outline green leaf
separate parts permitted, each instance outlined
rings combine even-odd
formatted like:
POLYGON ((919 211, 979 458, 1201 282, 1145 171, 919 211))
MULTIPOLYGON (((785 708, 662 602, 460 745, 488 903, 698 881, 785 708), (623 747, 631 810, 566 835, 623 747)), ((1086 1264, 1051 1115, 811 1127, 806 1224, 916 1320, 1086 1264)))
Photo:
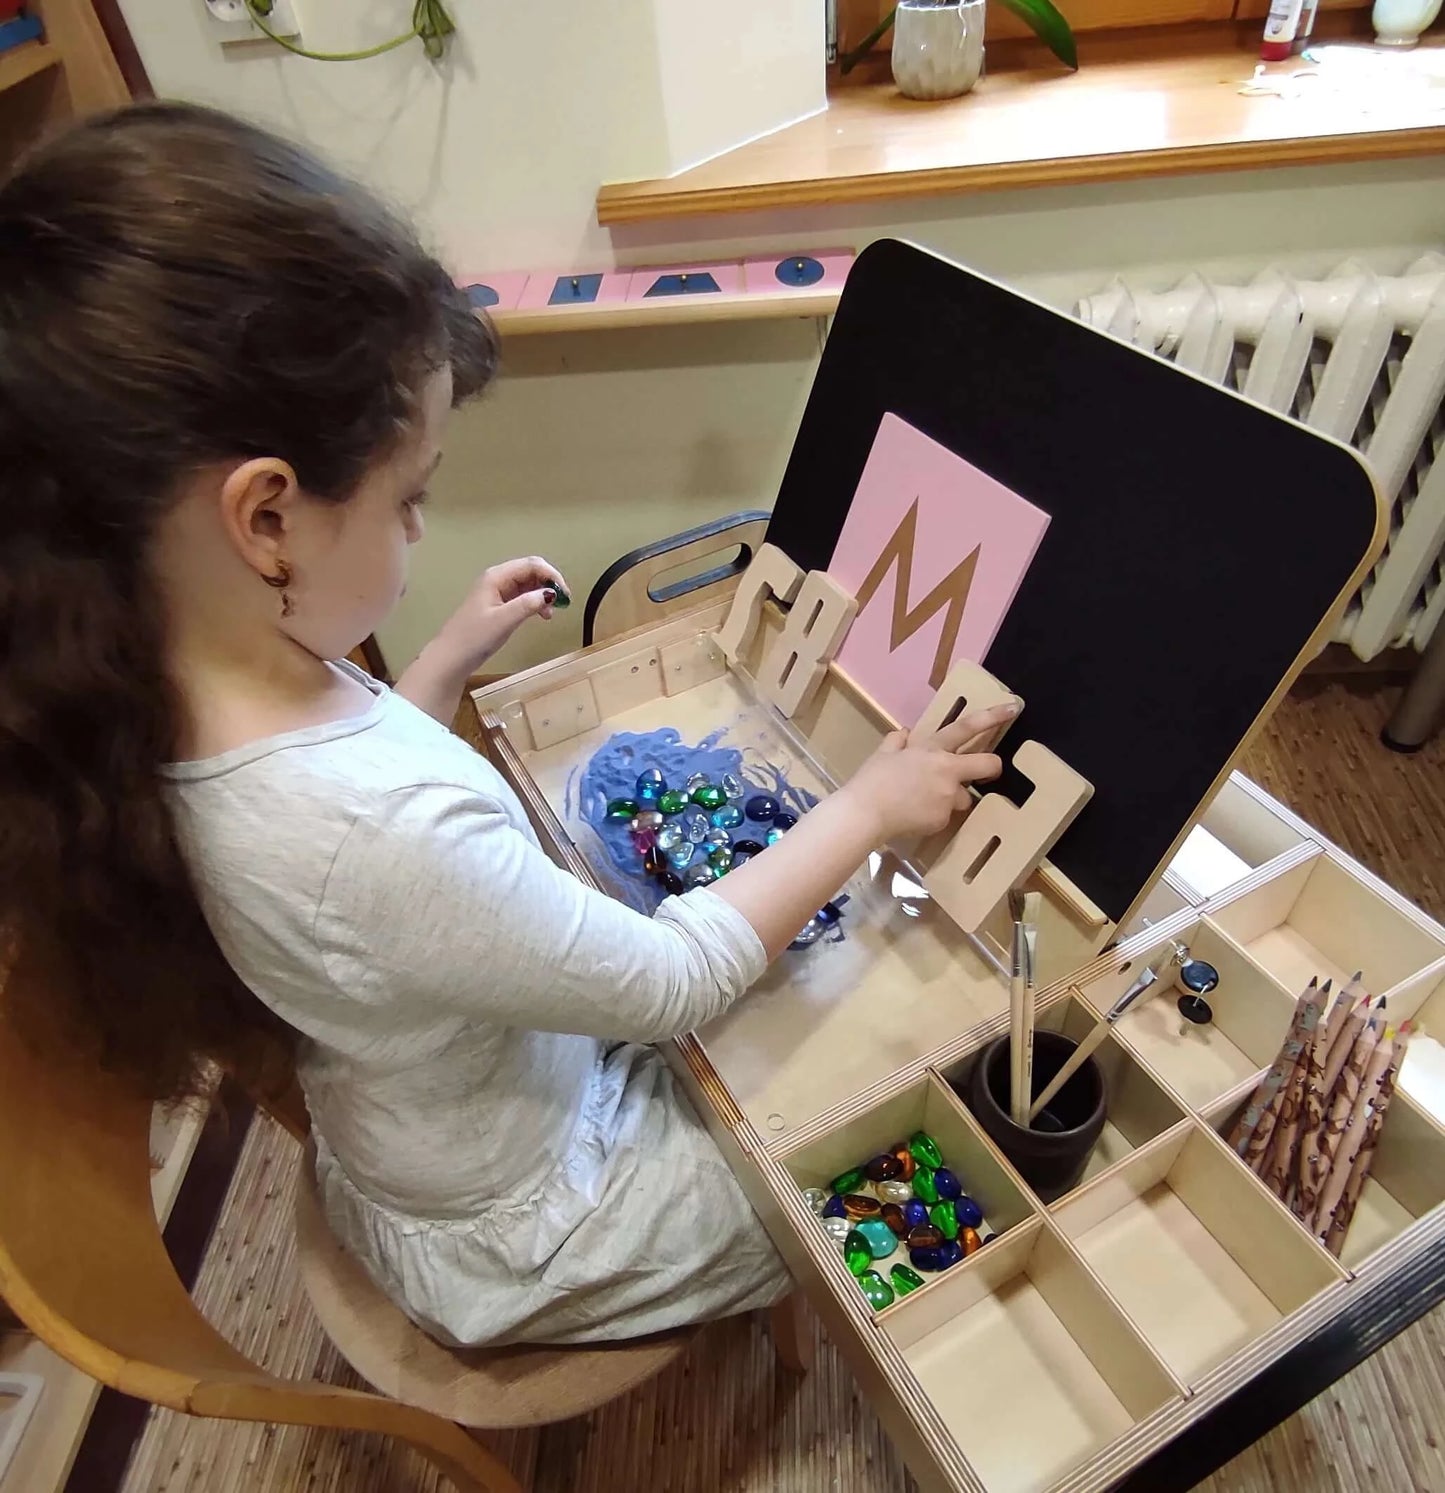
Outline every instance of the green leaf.
POLYGON ((866 56, 893 24, 896 11, 896 5, 882 18, 871 32, 853 49, 840 57, 840 74, 847 75, 866 56))
POLYGON ((1050 0, 1000 0, 1006 8, 1031 28, 1061 62, 1074 71, 1078 68, 1077 50, 1074 36, 1068 22, 1050 0))

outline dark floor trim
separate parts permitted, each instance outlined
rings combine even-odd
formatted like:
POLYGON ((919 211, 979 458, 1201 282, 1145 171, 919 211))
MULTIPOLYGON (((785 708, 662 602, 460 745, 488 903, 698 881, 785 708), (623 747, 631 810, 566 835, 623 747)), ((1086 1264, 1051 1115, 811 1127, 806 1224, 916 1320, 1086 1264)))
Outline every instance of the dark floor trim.
MULTIPOLYGON (((187 1291, 192 1289, 225 1199, 254 1113, 252 1102, 230 1082, 223 1084, 217 1107, 204 1126, 163 1234, 167 1250, 187 1291)), ((67 1481, 65 1493, 118 1493, 134 1448, 144 1428, 150 1406, 146 1402, 103 1387, 67 1481)))

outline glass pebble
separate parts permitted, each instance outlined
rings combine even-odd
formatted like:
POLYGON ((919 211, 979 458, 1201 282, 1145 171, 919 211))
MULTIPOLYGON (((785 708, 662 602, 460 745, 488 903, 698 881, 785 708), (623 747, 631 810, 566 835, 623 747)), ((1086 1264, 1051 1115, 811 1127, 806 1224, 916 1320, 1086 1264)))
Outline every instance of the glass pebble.
POLYGON ((689 841, 684 841, 666 852, 669 863, 676 871, 684 871, 691 865, 697 853, 697 847, 689 841))
POLYGON ((635 789, 639 795, 646 793, 653 797, 657 797, 663 792, 667 790, 667 783, 661 771, 656 768, 648 768, 641 772, 636 780, 635 789))
POLYGON ((733 846, 735 853, 744 854, 751 856, 761 853, 765 847, 762 843, 748 838, 737 840, 733 846))
POLYGON ((701 844, 710 829, 705 815, 695 811, 686 817, 684 822, 687 838, 694 844, 701 844))
POLYGON ((811 919, 793 940, 790 948, 805 948, 816 942, 826 930, 823 925, 815 919, 811 919))
POLYGON ((828 902, 818 911, 817 917, 828 926, 833 926, 842 919, 842 911, 834 902, 828 902))
POLYGON ((643 809, 636 814, 632 820, 630 826, 632 830, 637 831, 645 829, 658 830, 663 826, 664 816, 655 810, 643 809))
POLYGON ((895 1263, 890 1272, 890 1280, 895 1293, 901 1297, 925 1284, 922 1278, 913 1270, 901 1263, 895 1263))
POLYGON ((842 1195, 856 1192, 863 1183, 864 1179, 864 1170, 860 1167, 843 1172, 833 1179, 830 1185, 833 1192, 842 1195))
POLYGON ((921 1129, 910 1137, 909 1148, 919 1165, 935 1170, 943 1165, 943 1159, 936 1141, 921 1129))
POLYGON ((909 1150, 906 1142, 900 1141, 889 1148, 892 1154, 898 1158, 901 1167, 900 1178, 905 1181, 911 1180, 916 1170, 918 1164, 909 1150))
POLYGON ((666 824, 657 833, 657 844, 665 853, 684 843, 685 839, 682 828, 676 824, 666 824))
POLYGON ((911 1265, 918 1271, 935 1272, 944 1268, 941 1251, 941 1247, 921 1247, 919 1248, 910 1248, 909 1257, 911 1265))
POLYGON ((965 1194, 954 1200, 953 1208, 961 1226, 977 1229, 982 1224, 984 1215, 980 1206, 976 1201, 965 1194))
POLYGON ((874 1260, 883 1259, 894 1253, 898 1248, 898 1238, 881 1218, 860 1220, 854 1227, 868 1241, 874 1260))
POLYGON ((730 846, 722 845, 710 849, 707 856, 708 864, 721 875, 733 868, 734 856, 730 846))
POLYGON ((871 1247, 866 1237, 854 1227, 846 1236, 844 1242, 844 1258, 848 1268, 854 1275, 860 1275, 871 1267, 873 1257, 871 1247))
POLYGON ((776 828, 769 828, 765 836, 766 845, 772 845, 777 843, 783 836, 783 831, 776 828))
POLYGON ((647 874, 655 876, 660 874, 667 864, 665 854, 654 844, 647 849, 643 858, 643 866, 647 874))
POLYGON ((916 1199, 911 1199, 910 1201, 902 1205, 902 1211, 905 1219, 910 1229, 929 1222, 928 1210, 926 1204, 916 1199))
POLYGON ((635 850, 644 857, 655 847, 656 839, 656 832, 648 828, 630 830, 629 837, 635 850))
POLYGON ((860 1285, 866 1298, 875 1311, 883 1309, 892 1304, 895 1298, 893 1289, 876 1271, 868 1270, 860 1278, 860 1285))
POLYGON ((852 1231, 852 1222, 846 1218, 835 1216, 825 1216, 822 1220, 823 1228, 835 1242, 842 1244, 847 1235, 852 1231))
POLYGON ((786 812, 780 812, 774 816, 773 827, 780 831, 786 831, 796 826, 798 821, 797 816, 786 812))
POLYGON ((983 1241, 975 1228, 966 1227, 961 1230, 959 1238, 959 1243, 964 1256, 970 1255, 982 1247, 983 1241))
POLYGON ((916 1227, 910 1231, 907 1241, 910 1248, 937 1248, 945 1242, 944 1232, 934 1224, 930 1223, 916 1227))
POLYGON ((744 796, 745 788, 741 781, 732 773, 723 773, 720 779, 720 785, 730 801, 739 800, 744 796))
POLYGON ((605 813, 606 819, 610 821, 630 821, 639 811, 639 806, 634 800, 622 798, 610 800, 607 805, 605 813))
POLYGON ((672 816, 680 814, 687 805, 689 800, 687 794, 680 790, 672 789, 660 794, 657 801, 659 810, 665 815, 672 816))
POLYGON ((693 802, 703 808, 713 810, 721 807, 726 801, 726 796, 722 789, 714 785, 706 784, 694 790, 691 796, 693 802))
POLYGON ((939 1201, 939 1195, 935 1182, 933 1172, 925 1166, 919 1165, 912 1180, 913 1191, 916 1198, 931 1206, 939 1201))
POLYGON ((728 803, 712 811, 710 818, 711 823, 718 829, 727 830, 735 828, 743 822, 742 812, 734 804, 728 803))
POLYGON ((828 1199, 822 1211, 824 1217, 836 1217, 841 1218, 845 1217, 845 1210, 843 1204, 842 1197, 835 1191, 828 1199))
POLYGON ((814 1187, 804 1189, 802 1194, 805 1202, 814 1213, 821 1214, 828 1200, 828 1194, 823 1189, 814 1187))
POLYGON ((881 1200, 900 1205, 908 1201, 912 1195, 910 1185, 900 1179, 895 1178, 877 1184, 876 1191, 881 1200))
POLYGON ((748 819, 760 822, 771 822, 780 810, 780 805, 776 799, 766 795, 755 795, 747 800, 744 806, 744 812, 748 819))
POLYGON ((873 1218, 881 1218, 881 1203, 875 1198, 861 1194, 849 1194, 844 1196, 843 1203, 845 1213, 850 1219, 859 1220, 873 1218))
POLYGON ((753 858, 751 854, 739 851, 734 845, 733 850, 733 864, 732 868, 735 869, 745 864, 753 858))
POLYGON ((884 1202, 881 1211, 883 1220, 898 1238, 906 1238, 911 1226, 907 1221, 899 1204, 892 1202, 884 1202))
POLYGON ((710 780, 706 774, 697 771, 688 777, 685 785, 686 791, 689 796, 698 789, 707 786, 710 780))
POLYGON ((934 1227, 938 1228, 947 1241, 958 1237, 960 1226, 951 1201, 941 1201, 930 1210, 930 1218, 934 1227))
POLYGON ((882 1153, 872 1158, 865 1166, 864 1173, 869 1181, 879 1183, 893 1179, 901 1173, 901 1166, 895 1157, 887 1153, 882 1153))
POLYGON ((702 843, 705 847, 712 848, 723 846, 731 846, 730 836, 724 829, 711 829, 705 833, 702 843))
POLYGON ((685 884, 682 879, 670 865, 660 876, 661 884, 669 895, 681 895, 685 890, 685 884))
POLYGON ((960 1262, 965 1256, 965 1250, 957 1240, 945 1240, 944 1244, 939 1248, 939 1252, 942 1268, 946 1269, 960 1262))
POLYGON ((719 873, 704 860, 694 862, 687 870, 684 877, 685 884, 688 889, 706 886, 716 881, 719 873))
POLYGON ((950 1169, 940 1167, 934 1171, 933 1179, 940 1198, 950 1200, 956 1199, 962 1195, 962 1185, 957 1176, 950 1169))

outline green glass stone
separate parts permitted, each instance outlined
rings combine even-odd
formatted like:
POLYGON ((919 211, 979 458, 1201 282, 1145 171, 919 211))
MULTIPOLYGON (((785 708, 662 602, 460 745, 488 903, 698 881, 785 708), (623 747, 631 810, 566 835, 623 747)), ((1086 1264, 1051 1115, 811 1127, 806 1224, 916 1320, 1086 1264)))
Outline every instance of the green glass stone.
POLYGON ((934 1179, 933 1172, 926 1166, 920 1165, 912 1180, 914 1194, 917 1199, 931 1206, 939 1201, 939 1194, 934 1179))
POLYGON ((713 848, 708 852, 707 861, 720 875, 725 873, 733 866, 733 852, 729 846, 718 846, 713 848))
POLYGON ((683 790, 671 789, 660 795, 658 802, 658 807, 662 814, 669 816, 680 814, 688 803, 688 796, 683 790))
POLYGON ((873 1259, 872 1250, 867 1238, 855 1228, 849 1232, 844 1241, 844 1258, 848 1268, 854 1275, 860 1276, 870 1268, 873 1259))
POLYGON ((898 1245, 898 1238, 883 1219, 865 1219, 856 1224, 855 1231, 863 1236, 869 1244, 874 1260, 883 1259, 896 1252, 898 1245))
POLYGON ((899 1297, 903 1296, 925 1284, 923 1278, 909 1267, 900 1263, 893 1266, 890 1273, 891 1285, 899 1297))
POLYGON ((552 605, 557 609, 565 609, 571 606, 571 599, 569 593, 558 584, 553 583, 554 599, 552 605))
POLYGON ((694 791, 692 795, 692 802, 708 810, 716 809, 724 805, 727 801, 725 792, 721 788, 714 785, 706 784, 694 791))
POLYGON ((859 1278, 860 1285, 867 1300, 876 1312, 891 1305, 895 1299, 893 1289, 876 1271, 867 1270, 859 1278))
POLYGON ((864 1181, 864 1174, 861 1168, 856 1168, 845 1172, 834 1178, 829 1185, 832 1192, 839 1195, 854 1194, 864 1181))
POLYGON ((935 1170, 944 1164, 941 1152, 935 1140, 925 1132, 920 1130, 911 1137, 909 1143, 909 1151, 920 1165, 935 1170))
POLYGON ((606 819, 610 821, 631 821, 639 812, 639 806, 634 800, 618 798, 608 802, 606 809, 606 819))
POLYGON ((930 1220, 942 1233, 945 1239, 954 1239, 958 1237, 960 1226, 952 1201, 942 1200, 930 1209, 930 1220))

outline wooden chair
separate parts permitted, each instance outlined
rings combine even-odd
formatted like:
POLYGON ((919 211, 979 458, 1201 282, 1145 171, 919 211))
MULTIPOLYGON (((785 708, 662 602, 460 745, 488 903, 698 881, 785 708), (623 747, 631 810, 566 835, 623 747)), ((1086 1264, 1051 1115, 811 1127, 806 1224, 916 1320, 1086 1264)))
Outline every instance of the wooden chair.
MULTIPOLYGON (((520 1485, 500 1461, 456 1422, 485 1427, 529 1425, 579 1415, 647 1380, 684 1353, 698 1328, 604 1348, 450 1352, 425 1335, 394 1308, 330 1236, 315 1196, 309 1157, 296 1194, 299 1267, 324 1327, 353 1366, 383 1394, 270 1375, 233 1348, 200 1314, 170 1263, 151 1204, 149 1144, 151 1109, 122 1083, 51 1041, 41 1053, 20 1040, 0 999, 0 1294, 25 1324, 58 1354, 113 1389, 187 1414, 388 1434, 409 1442, 465 1491, 521 1493, 520 1485)), ((794 1301, 774 1312, 774 1342, 784 1363, 802 1368, 801 1330, 794 1301)), ((271 1112, 301 1141, 310 1127, 295 1085, 271 1112)))

